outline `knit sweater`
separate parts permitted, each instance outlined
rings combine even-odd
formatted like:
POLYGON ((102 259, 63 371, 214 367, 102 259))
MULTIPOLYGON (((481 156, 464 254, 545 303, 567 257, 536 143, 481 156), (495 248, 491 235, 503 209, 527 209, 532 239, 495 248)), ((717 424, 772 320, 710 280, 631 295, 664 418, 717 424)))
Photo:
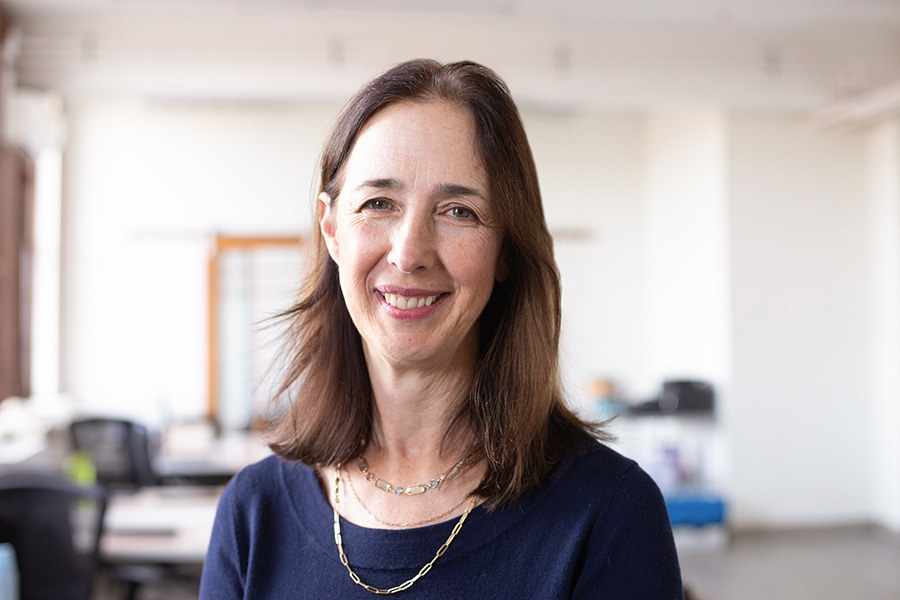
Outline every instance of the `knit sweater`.
MULTIPOLYGON (((665 504, 655 484, 635 463, 598 442, 585 452, 572 453, 559 463, 543 486, 529 491, 514 504, 491 511, 482 506, 475 507, 445 554, 437 560, 432 569, 399 597, 414 599, 533 599, 676 600, 683 598, 680 572, 665 504)), ((273 456, 244 469, 228 484, 219 505, 201 584, 200 600, 261 599, 372 599, 372 594, 353 582, 340 561, 334 538, 333 511, 323 493, 315 472, 303 464, 287 462, 273 456)), ((351 567, 366 584, 388 589, 410 579, 428 562, 447 539, 458 519, 413 529, 386 530, 361 527, 341 519, 343 545, 351 567)))

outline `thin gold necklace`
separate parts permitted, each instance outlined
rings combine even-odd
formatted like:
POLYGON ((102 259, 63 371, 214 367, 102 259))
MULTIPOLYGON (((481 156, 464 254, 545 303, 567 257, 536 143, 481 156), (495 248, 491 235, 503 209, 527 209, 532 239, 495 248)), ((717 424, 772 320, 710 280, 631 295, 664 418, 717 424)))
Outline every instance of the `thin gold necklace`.
POLYGON ((405 522, 399 523, 382 520, 370 511, 363 502, 359 495, 348 472, 347 479, 351 490, 358 503, 365 513, 378 523, 393 527, 413 527, 433 522, 438 520, 452 513, 465 503, 469 496, 468 495, 452 507, 436 516, 413 522, 405 522))
POLYGON ((461 467, 467 462, 471 455, 466 455, 458 461, 446 472, 438 477, 433 478, 427 483, 420 484, 403 487, 394 485, 377 477, 374 473, 369 472, 369 467, 365 458, 361 454, 357 459, 357 464, 367 481, 371 482, 374 486, 383 491, 397 495, 417 495, 422 494, 431 489, 439 488, 445 482, 451 479, 457 475, 461 467))
POLYGON ((466 509, 454 527, 450 535, 437 552, 434 558, 422 567, 414 577, 397 586, 387 589, 378 588, 364 583, 349 565, 349 561, 343 548, 339 514, 340 502, 339 495, 341 463, 337 463, 336 471, 334 499, 334 534, 335 542, 338 548, 341 563, 345 566, 352 581, 372 593, 381 595, 398 593, 409 588, 422 577, 431 570, 434 564, 446 551, 461 529, 466 519, 476 504, 477 497, 472 497, 466 509))

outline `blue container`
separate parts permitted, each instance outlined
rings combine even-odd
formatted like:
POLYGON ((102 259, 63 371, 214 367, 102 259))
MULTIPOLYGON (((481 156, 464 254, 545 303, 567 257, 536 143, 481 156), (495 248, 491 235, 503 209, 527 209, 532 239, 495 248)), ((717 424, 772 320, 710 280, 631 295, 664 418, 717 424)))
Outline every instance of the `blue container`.
POLYGON ((699 527, 724 523, 726 506, 724 499, 714 494, 694 493, 683 493, 665 497, 672 526, 691 525, 699 527))
POLYGON ((18 570, 15 553, 13 548, 9 543, 0 544, 0 600, 19 600, 19 591, 18 570))

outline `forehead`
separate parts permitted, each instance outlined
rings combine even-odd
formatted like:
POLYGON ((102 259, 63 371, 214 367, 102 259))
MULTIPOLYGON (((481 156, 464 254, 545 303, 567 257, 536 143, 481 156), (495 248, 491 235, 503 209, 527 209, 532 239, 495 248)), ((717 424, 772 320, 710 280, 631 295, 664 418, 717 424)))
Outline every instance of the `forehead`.
MULTIPOLYGON (((360 131, 344 169, 344 184, 375 176, 427 181, 451 178, 438 183, 459 183, 477 186, 487 193, 487 178, 477 150, 474 121, 467 111, 455 105, 443 101, 421 102, 404 101, 390 105, 373 116, 360 131)), ((411 185, 414 181, 405 181, 411 185)))

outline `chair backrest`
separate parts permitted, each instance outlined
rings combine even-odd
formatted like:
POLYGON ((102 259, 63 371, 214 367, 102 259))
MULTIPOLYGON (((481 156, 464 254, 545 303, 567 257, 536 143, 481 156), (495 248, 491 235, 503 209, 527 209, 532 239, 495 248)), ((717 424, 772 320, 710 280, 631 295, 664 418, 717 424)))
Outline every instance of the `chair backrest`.
POLYGON ((127 420, 103 418, 93 418, 74 421, 70 425, 70 432, 73 449, 87 452, 96 467, 98 483, 107 487, 138 487, 155 485, 159 482, 152 466, 149 432, 144 426, 127 420))
POLYGON ((76 486, 57 474, 8 473, 0 476, 0 542, 10 542, 15 550, 19 573, 20 600, 90 600, 94 578, 97 569, 100 539, 106 507, 105 492, 98 486, 88 488, 76 486))

